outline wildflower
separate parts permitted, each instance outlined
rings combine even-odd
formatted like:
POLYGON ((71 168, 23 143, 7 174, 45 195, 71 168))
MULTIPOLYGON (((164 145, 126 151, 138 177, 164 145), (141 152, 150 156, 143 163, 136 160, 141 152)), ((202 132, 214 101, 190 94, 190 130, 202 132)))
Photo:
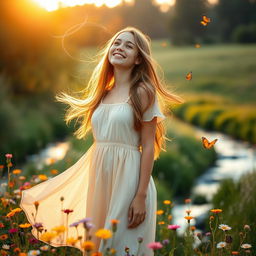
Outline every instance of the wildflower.
POLYGON ((244 225, 244 230, 250 230, 250 226, 248 225, 244 225))
POLYGON ((171 201, 169 200, 164 200, 163 203, 167 205, 170 205, 171 203, 171 201))
POLYGON ((219 248, 224 248, 226 246, 226 242, 219 242, 216 247, 219 248))
POLYGON ((49 243, 52 239, 56 237, 56 233, 50 232, 46 232, 42 234, 40 238, 40 240, 42 240, 49 243))
POLYGON ((19 169, 15 169, 11 172, 14 174, 20 174, 21 172, 21 170, 19 169))
POLYGON ((4 250, 0 250, 0 252, 1 256, 9 256, 8 252, 7 252, 4 250))
POLYGON ((108 239, 112 237, 112 232, 110 230, 104 229, 100 229, 96 232, 95 233, 96 236, 101 238, 104 239, 108 239))
POLYGON ((231 254, 234 255, 239 255, 239 252, 237 251, 232 251, 231 254))
POLYGON ((79 219, 78 223, 83 223, 84 227, 87 231, 94 226, 92 225, 94 224, 89 223, 90 220, 91 222, 91 218, 84 218, 80 220, 79 219))
POLYGON ((187 198, 189 199, 186 199, 183 201, 187 204, 191 203, 191 199, 187 198))
POLYGON ((25 224, 20 224, 19 227, 23 228, 27 228, 31 226, 31 224, 27 223, 23 223, 25 224))
POLYGON ((231 230, 231 227, 225 224, 220 224, 219 227, 219 229, 222 229, 224 231, 231 230))
POLYGON ((33 237, 29 239, 29 243, 32 244, 34 244, 39 243, 39 239, 38 241, 37 239, 33 237))
POLYGON ((43 245, 45 246, 41 246, 40 249, 40 250, 44 251, 48 251, 50 247, 48 246, 50 245, 43 245))
POLYGON ((54 169, 53 169, 49 172, 52 172, 50 173, 54 175, 58 174, 58 170, 54 169))
POLYGON ((222 212, 222 209, 211 209, 210 211, 217 214, 218 213, 222 212))
POLYGON ((16 228, 12 228, 7 231, 11 234, 18 232, 18 229, 16 228))
POLYGON ((147 247, 154 250, 160 249, 164 246, 159 242, 152 242, 148 244, 147 243, 147 247))
POLYGON ((180 225, 168 225, 168 229, 172 230, 176 230, 181 227, 180 226, 180 225))
POLYGON ((28 252, 28 256, 35 256, 40 255, 40 251, 38 250, 31 250, 28 252))
POLYGON ((65 226, 57 226, 51 229, 51 230, 56 232, 57 234, 58 235, 64 232, 65 232, 66 228, 65 226))
POLYGON ((117 251, 113 248, 111 248, 110 251, 111 255, 114 255, 116 252, 117 251))
POLYGON ((7 234, 2 234, 4 235, 0 235, 0 240, 5 240, 9 237, 8 236, 7 234))
POLYGON ((42 231, 43 230, 43 226, 41 222, 39 223, 34 223, 33 226, 34 227, 39 231, 42 231))
POLYGON ((83 242, 82 244, 82 248, 86 251, 88 252, 94 249, 95 245, 93 242, 88 240, 88 241, 83 242))
POLYGON ((4 244, 2 246, 3 249, 8 250, 10 249, 10 245, 4 244))
POLYGON ((16 252, 20 252, 22 250, 20 248, 16 247, 16 249, 15 247, 13 251, 16 252))
POLYGON ((27 256, 27 253, 21 252, 20 252, 18 256, 27 256))
POLYGON ((189 224, 191 219, 192 220, 194 217, 190 216, 186 216, 184 217, 188 222, 189 224))
POLYGON ((75 245, 78 240, 79 239, 76 239, 72 237, 71 237, 66 240, 67 244, 69 244, 73 246, 75 245))
POLYGON ((121 221, 114 219, 111 220, 112 227, 112 231, 115 232, 116 232, 117 228, 117 224, 121 221))
POLYGON ((69 225, 69 227, 76 227, 81 223, 78 221, 76 222, 75 222, 69 225))
POLYGON ((251 244, 244 243, 246 244, 242 244, 241 247, 241 248, 246 249, 248 249, 252 247, 251 244))
POLYGON ((0 228, 6 227, 5 226, 1 221, 0 223, 0 228))
POLYGON ((24 176, 19 176, 19 180, 25 180, 27 178, 24 176))
POLYGON ((169 244, 170 240, 169 242, 169 239, 164 239, 162 242, 163 245, 165 245, 169 244))
POLYGON ((214 216, 211 215, 210 217, 210 221, 213 221, 214 220, 214 216))
POLYGON ((157 215, 161 215, 165 212, 162 210, 157 210, 156 213, 157 215))
POLYGON ((4 157, 8 158, 12 158, 14 156, 12 154, 8 153, 4 155, 6 156, 4 157))
POLYGON ((138 243, 142 243, 143 241, 143 237, 138 237, 137 239, 138 243))
POLYGON ((48 177, 47 176, 43 174, 39 174, 38 177, 41 181, 44 181, 48 179, 48 177))
POLYGON ((206 231, 205 236, 211 236, 211 232, 207 232, 206 231))
POLYGON ((161 225, 165 224, 165 222, 163 221, 159 221, 158 224, 161 225))
POLYGON ((191 226, 190 229, 192 231, 193 231, 197 228, 195 226, 191 226))

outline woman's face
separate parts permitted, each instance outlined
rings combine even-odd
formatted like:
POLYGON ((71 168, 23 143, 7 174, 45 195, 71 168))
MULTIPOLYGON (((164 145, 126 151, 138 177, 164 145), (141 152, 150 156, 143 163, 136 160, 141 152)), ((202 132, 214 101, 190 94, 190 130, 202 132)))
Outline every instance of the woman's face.
POLYGON ((125 69, 129 69, 133 67, 134 65, 139 64, 138 51, 138 47, 136 46, 133 34, 129 32, 121 32, 123 33, 119 34, 111 46, 108 53, 108 58, 110 63, 115 67, 125 69))

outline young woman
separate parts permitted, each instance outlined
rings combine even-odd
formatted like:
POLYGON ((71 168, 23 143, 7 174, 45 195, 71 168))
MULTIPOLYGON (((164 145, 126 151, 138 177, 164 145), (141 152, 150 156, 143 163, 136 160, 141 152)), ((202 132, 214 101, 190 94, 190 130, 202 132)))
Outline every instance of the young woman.
MULTIPOLYGON (((57 100, 66 103, 70 106, 66 114, 66 123, 76 118, 80 121, 80 126, 74 134, 80 139, 84 138, 88 132, 92 129, 94 143, 73 166, 51 179, 41 183, 23 192, 20 206, 25 212, 29 221, 33 224, 34 201, 39 201, 39 207, 36 222, 42 222, 44 227, 49 230, 60 223, 62 215, 59 204, 60 197, 64 197, 63 208, 74 210, 69 215, 69 224, 84 218, 90 218, 93 225, 90 230, 91 238, 95 245, 94 251, 102 252, 108 247, 116 248, 116 256, 127 255, 124 248, 128 247, 130 254, 153 256, 153 251, 147 247, 148 243, 155 241, 157 201, 157 194, 154 182, 151 174, 154 161, 158 157, 161 150, 165 150, 166 130, 162 122, 166 117, 163 113, 163 101, 179 103, 183 102, 182 98, 168 91, 160 81, 156 71, 156 66, 151 56, 150 39, 139 30, 133 27, 127 27, 117 33, 111 38, 102 51, 102 58, 94 70, 87 86, 82 92, 83 96, 80 100, 65 93, 56 96, 57 100), (95 236, 95 232, 100 229, 111 229, 113 219, 119 220, 114 238, 107 239, 105 245, 100 238, 95 236), (138 253, 138 237, 143 239, 138 253)), ((69 228, 68 237, 77 237, 76 228, 69 228)), ((68 245, 53 239, 50 243, 54 246, 68 245)), ((84 236, 83 226, 79 225, 78 230, 79 235, 84 236)), ((73 245, 82 250, 80 242, 73 245)), ((36 231, 34 227, 32 233, 36 236, 36 231)))

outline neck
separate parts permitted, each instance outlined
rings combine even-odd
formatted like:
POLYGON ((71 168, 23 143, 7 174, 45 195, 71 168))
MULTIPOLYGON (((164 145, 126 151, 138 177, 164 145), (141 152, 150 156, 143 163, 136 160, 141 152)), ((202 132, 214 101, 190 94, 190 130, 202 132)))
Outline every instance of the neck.
POLYGON ((122 69, 114 68, 114 73, 115 87, 117 88, 126 87, 130 87, 130 80, 132 69, 122 69))

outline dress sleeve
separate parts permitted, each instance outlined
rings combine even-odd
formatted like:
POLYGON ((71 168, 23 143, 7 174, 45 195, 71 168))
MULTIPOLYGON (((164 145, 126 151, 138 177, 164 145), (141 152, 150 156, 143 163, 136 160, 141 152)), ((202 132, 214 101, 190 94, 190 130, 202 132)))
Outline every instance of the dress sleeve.
POLYGON ((163 121, 166 117, 160 110, 158 102, 158 100, 157 96, 155 96, 155 100, 154 104, 153 104, 144 112, 142 120, 145 121, 150 121, 155 117, 157 117, 157 123, 163 121))

